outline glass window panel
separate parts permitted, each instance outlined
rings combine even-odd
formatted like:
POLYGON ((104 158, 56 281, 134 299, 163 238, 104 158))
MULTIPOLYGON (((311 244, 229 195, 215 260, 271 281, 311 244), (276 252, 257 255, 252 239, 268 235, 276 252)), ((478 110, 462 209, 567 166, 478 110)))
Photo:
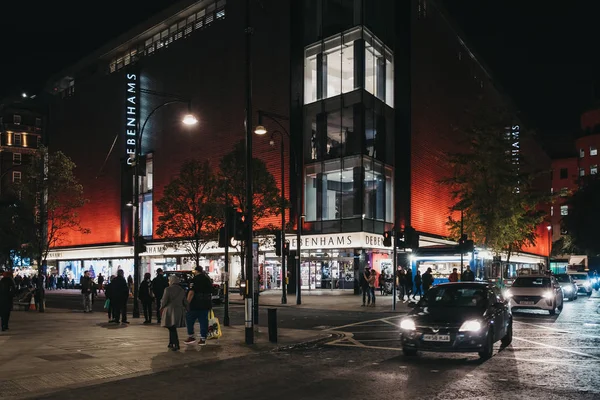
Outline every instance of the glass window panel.
POLYGON ((186 22, 187 21, 183 20, 178 23, 178 30, 180 30, 184 28, 185 28, 186 22))
POLYGON ((152 236, 153 232, 152 209, 152 193, 148 193, 143 196, 143 202, 141 210, 142 212, 142 236, 152 236))
POLYGON ((596 156, 597 154, 597 150, 596 146, 590 146, 590 156, 596 156))
POLYGON ((385 72, 386 78, 385 76, 386 81, 385 88, 385 100, 386 104, 393 108, 394 106, 394 68, 393 57, 391 52, 386 51, 386 65, 385 72))
POLYGON ((595 175, 593 174, 597 174, 598 170, 598 166, 596 165, 592 165, 590 168, 590 174, 595 175))
POLYGON ((342 93, 346 93, 350 92, 354 90, 354 42, 353 41, 344 44, 342 48, 342 52, 341 56, 342 60, 342 93))
MULTIPOLYGON (((349 122, 344 122, 341 111, 339 111, 327 114, 327 136, 325 146, 325 158, 340 158, 342 155, 342 146, 344 133, 348 128, 349 122)), ((345 113, 344 117, 349 117, 345 113)))
POLYGON ((385 198, 386 216, 385 218, 386 222, 394 222, 394 197, 393 178, 392 169, 389 167, 385 167, 385 198))
POLYGON ((342 178, 340 198, 340 202, 342 206, 342 218, 346 218, 361 217, 361 203, 362 197, 360 192, 362 184, 361 177, 364 173, 360 157, 350 157, 344 159, 343 162, 344 167, 341 176, 342 178))
POLYGON ((304 214, 305 212, 306 221, 317 221, 317 176, 321 171, 321 164, 315 164, 313 165, 309 165, 306 167, 305 182, 305 205, 304 214))
POLYGON ((344 190, 343 188, 344 182, 343 173, 341 169, 341 160, 337 159, 325 163, 325 172, 322 179, 323 190, 322 217, 323 220, 330 220, 339 219, 343 216, 342 212, 344 205, 345 198, 343 194, 344 190))
POLYGON ((304 104, 312 103, 317 100, 317 53, 314 53, 314 50, 320 49, 320 45, 306 50, 305 62, 304 69, 304 104))
POLYGON ((339 36, 325 42, 324 46, 325 48, 325 53, 323 58, 324 68, 324 72, 326 83, 324 83, 325 93, 324 97, 327 98, 341 94, 342 86, 342 60, 341 37, 339 36))

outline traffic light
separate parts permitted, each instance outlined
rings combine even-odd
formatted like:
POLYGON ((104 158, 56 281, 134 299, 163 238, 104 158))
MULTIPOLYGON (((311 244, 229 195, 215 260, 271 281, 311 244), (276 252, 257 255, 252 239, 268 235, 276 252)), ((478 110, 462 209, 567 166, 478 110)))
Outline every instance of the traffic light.
POLYGON ((276 231, 275 234, 275 252, 277 256, 281 256, 282 252, 282 236, 281 231, 276 231))
POLYGON ((290 243, 289 241, 285 241, 283 244, 283 253, 285 256, 289 256, 290 254, 290 243))
POLYGON ((468 240, 468 236, 464 233, 459 239, 458 250, 462 253, 474 252, 474 244, 473 240, 468 240))
POLYGON ((146 243, 147 245, 147 240, 142 237, 137 237, 136 240, 137 243, 135 245, 137 246, 138 254, 145 253, 147 252, 147 248, 146 243))
POLYGON ((396 246, 400 248, 406 248, 406 244, 404 232, 402 230, 398 230, 396 234, 396 246))
POLYGON ((244 214, 236 210, 234 221, 234 228, 233 235, 234 239, 239 241, 241 240, 245 240, 247 235, 246 236, 247 230, 247 223, 246 225, 244 214))
POLYGON ((415 229, 409 226, 405 228, 404 233, 405 243, 405 247, 415 250, 419 248, 419 244, 420 236, 416 231, 415 229))
POLYGON ((227 229, 225 226, 219 229, 219 237, 218 246, 222 248, 224 248, 228 246, 230 238, 229 239, 227 229))
POLYGON ((383 240, 383 245, 387 247, 391 247, 392 245, 392 232, 390 231, 385 231, 383 234, 384 239, 383 240))

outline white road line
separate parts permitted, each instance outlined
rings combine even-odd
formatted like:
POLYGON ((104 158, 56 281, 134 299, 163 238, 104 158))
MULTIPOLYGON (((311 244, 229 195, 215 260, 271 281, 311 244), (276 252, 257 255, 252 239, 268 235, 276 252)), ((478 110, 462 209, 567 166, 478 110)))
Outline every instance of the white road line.
POLYGON ((357 346, 349 344, 337 343, 326 343, 326 345, 342 347, 352 347, 356 348, 356 347, 364 349, 388 350, 397 351, 402 351, 402 349, 400 348, 377 346, 371 346, 367 345, 357 346))
POLYGON ((547 345, 549 344, 540 343, 526 339, 517 337, 513 337, 513 339, 515 339, 527 342, 532 344, 536 344, 541 346, 544 347, 566 352, 573 354, 581 355, 587 357, 589 357, 600 360, 600 357, 599 357, 589 354, 576 351, 562 348, 557 346, 547 345))
POLYGON ((380 319, 376 319, 363 321, 334 327, 325 330, 338 330, 344 328, 351 327, 359 325, 361 325, 373 322, 378 322, 382 321, 381 317, 380 319))
POLYGON ((393 326, 397 328, 399 328, 397 324, 394 323, 387 320, 388 319, 383 319, 382 322, 386 323, 393 326))
POLYGON ((600 336, 596 335, 592 335, 584 333, 569 331, 563 329, 559 329, 536 324, 529 323, 520 321, 513 321, 518 323, 532 326, 546 330, 548 330, 563 334, 569 334, 578 336, 583 337, 600 339, 600 336))
POLYGON ((580 365, 582 366, 589 367, 589 365, 582 365, 588 363, 596 363, 600 362, 600 360, 590 359, 583 360, 583 359, 572 360, 568 359, 536 359, 515 357, 495 355, 492 359, 502 359, 519 361, 528 362, 532 362, 546 364, 569 365, 576 366, 580 365))

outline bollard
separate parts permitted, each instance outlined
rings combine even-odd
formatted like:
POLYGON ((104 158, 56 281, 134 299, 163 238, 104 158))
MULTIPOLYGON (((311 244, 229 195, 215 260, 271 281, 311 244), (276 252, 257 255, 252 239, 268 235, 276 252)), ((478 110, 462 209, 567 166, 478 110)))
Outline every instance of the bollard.
POLYGON ((277 309, 275 308, 269 308, 268 311, 268 327, 269 341, 272 343, 277 343, 277 309))

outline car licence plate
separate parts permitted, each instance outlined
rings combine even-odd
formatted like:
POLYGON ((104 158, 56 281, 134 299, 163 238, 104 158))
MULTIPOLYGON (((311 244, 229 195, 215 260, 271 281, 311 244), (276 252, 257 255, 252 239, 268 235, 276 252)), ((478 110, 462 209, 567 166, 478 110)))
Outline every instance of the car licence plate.
POLYGON ((450 336, 448 335, 423 335, 423 339, 424 341, 443 342, 449 342, 450 340, 450 336))
POLYGON ((535 303, 532 301, 520 301, 519 304, 526 305, 532 305, 535 303))

